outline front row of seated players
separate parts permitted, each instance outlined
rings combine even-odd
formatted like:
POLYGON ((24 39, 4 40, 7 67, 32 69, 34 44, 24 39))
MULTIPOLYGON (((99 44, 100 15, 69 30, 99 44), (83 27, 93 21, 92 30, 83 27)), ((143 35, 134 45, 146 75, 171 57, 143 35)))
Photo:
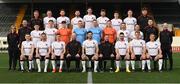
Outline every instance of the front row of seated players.
MULTIPOLYGON (((80 71, 80 59, 82 63, 82 72, 87 72, 86 63, 87 60, 89 65, 94 72, 98 72, 98 64, 99 66, 99 70, 101 71, 105 69, 105 65, 103 68, 102 64, 104 60, 111 60, 111 67, 114 68, 114 62, 115 60, 116 68, 115 72, 119 72, 120 70, 120 60, 125 60, 126 69, 126 73, 127 72, 135 71, 135 61, 140 61, 141 63, 141 67, 142 71, 145 71, 145 66, 147 63, 148 69, 148 71, 151 72, 150 60, 157 61, 158 61, 159 69, 160 73, 161 72, 162 66, 162 57, 161 53, 160 44, 158 41, 155 41, 155 35, 153 34, 150 35, 150 41, 146 43, 141 38, 140 32, 135 32, 135 37, 137 37, 128 43, 124 38, 125 38, 124 33, 120 33, 119 35, 119 39, 115 44, 115 45, 110 42, 109 41, 109 37, 108 35, 104 36, 104 40, 99 46, 97 41, 92 39, 93 32, 89 31, 86 36, 87 36, 87 39, 81 44, 80 42, 76 41, 76 35, 74 32, 71 37, 71 41, 66 45, 65 42, 62 41, 58 38, 62 37, 60 35, 56 35, 56 41, 51 43, 51 44, 47 41, 47 37, 45 33, 41 33, 41 41, 38 41, 36 47, 35 52, 36 50, 36 55, 37 56, 33 57, 34 49, 34 45, 29 34, 25 34, 25 39, 27 40, 22 42, 20 61, 21 66, 20 66, 22 71, 24 71, 24 60, 28 60, 29 62, 29 71, 31 71, 33 65, 32 60, 36 58, 37 68, 38 68, 38 72, 41 72, 41 63, 43 60, 44 64, 44 72, 48 72, 47 71, 49 60, 51 60, 52 68, 53 68, 52 72, 56 72, 56 69, 59 68, 59 72, 62 72, 64 60, 66 60, 67 64, 67 69, 71 68, 70 67, 70 61, 75 60, 76 62, 76 69, 80 71), (57 68, 55 60, 59 60, 60 64, 57 68), (131 65, 131 71, 130 68, 130 63, 131 65)), ((154 68, 156 67, 155 65, 154 68)))

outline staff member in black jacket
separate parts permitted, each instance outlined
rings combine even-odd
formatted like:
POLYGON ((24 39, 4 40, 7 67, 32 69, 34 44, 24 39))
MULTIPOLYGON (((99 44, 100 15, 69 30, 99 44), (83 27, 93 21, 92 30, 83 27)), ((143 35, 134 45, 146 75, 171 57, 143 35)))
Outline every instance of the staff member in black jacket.
POLYGON ((173 39, 172 35, 173 36, 172 32, 168 30, 168 25, 169 24, 165 23, 163 25, 163 31, 160 32, 160 38, 161 46, 163 57, 164 62, 165 66, 165 69, 167 69, 167 59, 169 59, 170 66, 169 70, 172 70, 173 68, 173 63, 172 52, 172 48, 171 46, 173 39))
POLYGON ((19 37, 17 33, 16 34, 16 29, 14 25, 11 26, 11 31, 10 32, 7 36, 8 47, 9 59, 9 69, 10 71, 13 63, 13 70, 17 69, 16 68, 18 56, 19 53, 17 52, 19 52, 18 47, 19 41, 19 37))
POLYGON ((158 36, 155 38, 156 41, 159 35, 158 35, 159 31, 158 28, 154 26, 154 23, 152 19, 149 19, 148 21, 148 25, 149 26, 145 27, 145 32, 144 37, 146 38, 144 38, 146 42, 150 41, 149 36, 150 38, 150 34, 152 34, 152 33, 156 35, 154 36, 158 36))
POLYGON ((40 26, 39 30, 44 30, 43 26, 43 22, 39 15, 39 11, 37 10, 35 10, 33 15, 34 15, 30 22, 31 28, 31 30, 34 30, 34 25, 38 24, 40 26))
POLYGON ((77 61, 76 62, 76 71, 79 71, 80 70, 80 66, 81 52, 82 46, 81 48, 81 43, 76 40, 76 35, 74 32, 72 35, 72 40, 68 43, 66 47, 67 54, 66 58, 68 71, 70 67, 70 62, 73 60, 77 61))
POLYGON ((114 69, 114 65, 115 55, 114 56, 115 52, 114 45, 113 44, 109 42, 109 37, 107 35, 104 37, 104 41, 99 45, 99 54, 100 52, 99 59, 99 65, 101 72, 104 68, 105 71, 106 67, 106 61, 103 60, 111 60, 111 68, 114 69), (104 66, 102 66, 102 61, 104 61, 104 66))

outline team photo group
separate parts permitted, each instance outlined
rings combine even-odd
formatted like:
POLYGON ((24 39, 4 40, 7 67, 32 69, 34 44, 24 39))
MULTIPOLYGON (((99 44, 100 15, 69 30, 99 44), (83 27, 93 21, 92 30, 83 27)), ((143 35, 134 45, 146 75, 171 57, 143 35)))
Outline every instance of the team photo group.
POLYGON ((156 71, 161 72, 164 70, 173 70, 172 47, 171 48, 172 40, 173 33, 168 30, 168 23, 164 22, 162 27, 162 31, 156 26, 155 19, 149 15, 149 12, 147 8, 142 8, 140 17, 133 17, 133 10, 126 11, 127 17, 125 18, 120 18, 120 15, 118 11, 114 11, 112 14, 113 18, 107 18, 105 9, 101 9, 98 18, 93 13, 93 8, 87 8, 87 14, 82 17, 80 11, 76 10, 74 13, 74 17, 71 19, 65 15, 65 9, 60 9, 58 18, 54 18, 51 10, 47 10, 46 17, 42 18, 40 17, 40 13, 37 9, 33 13, 33 18, 29 21, 23 20, 20 28, 17 28, 12 24, 10 32, 7 36, 9 57, 9 70, 16 70, 16 65, 19 64, 19 70, 23 72, 62 72, 66 72, 71 70, 70 64, 72 65, 71 61, 75 61, 75 71, 80 72, 102 72, 107 71, 106 65, 110 65, 111 71, 114 72, 127 72, 127 73, 139 71, 146 72, 156 71), (169 66, 167 69, 167 59, 169 62, 169 66))

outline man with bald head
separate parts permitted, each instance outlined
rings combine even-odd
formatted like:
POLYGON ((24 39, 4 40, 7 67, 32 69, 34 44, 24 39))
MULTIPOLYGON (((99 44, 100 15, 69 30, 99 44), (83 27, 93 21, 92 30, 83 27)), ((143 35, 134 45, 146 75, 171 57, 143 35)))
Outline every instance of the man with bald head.
POLYGON ((172 48, 171 46, 173 39, 172 35, 173 36, 172 32, 168 30, 168 25, 169 24, 165 23, 163 25, 163 31, 160 32, 160 38, 162 53, 164 61, 165 69, 167 69, 167 59, 169 59, 169 63, 170 65, 169 70, 172 70, 173 69, 173 65, 172 52, 172 48))

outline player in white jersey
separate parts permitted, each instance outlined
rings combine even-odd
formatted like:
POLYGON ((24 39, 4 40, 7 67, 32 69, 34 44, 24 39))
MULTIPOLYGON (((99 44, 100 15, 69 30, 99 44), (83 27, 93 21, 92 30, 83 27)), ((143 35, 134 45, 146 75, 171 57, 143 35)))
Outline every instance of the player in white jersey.
POLYGON ((62 23, 61 25, 62 21, 65 21, 66 23, 67 28, 70 23, 70 19, 66 16, 65 15, 65 11, 66 10, 62 9, 60 11, 60 17, 57 18, 57 26, 58 28, 62 28, 62 23))
POLYGON ((87 29, 88 31, 88 29, 93 27, 93 20, 97 19, 96 18, 96 16, 92 14, 93 10, 92 12, 92 8, 88 8, 87 13, 88 14, 83 17, 83 21, 85 22, 85 29, 87 29))
POLYGON ((118 40, 119 39, 119 35, 120 33, 124 33, 124 40, 128 42, 129 41, 129 37, 130 33, 129 32, 126 28, 126 24, 125 23, 121 23, 121 29, 118 31, 117 36, 118 40))
POLYGON ((129 38, 130 36, 131 40, 136 38, 135 33, 136 32, 140 32, 141 38, 142 40, 144 37, 144 36, 142 32, 140 30, 140 26, 137 24, 136 24, 134 29, 135 30, 131 32, 129 38))
POLYGON ((21 49, 20 63, 21 70, 23 73, 24 69, 24 60, 28 60, 29 62, 29 71, 31 71, 32 67, 32 61, 34 49, 34 45, 32 41, 31 40, 31 36, 28 34, 26 34, 25 37, 26 40, 22 42, 21 49))
POLYGON ((146 43, 147 54, 147 58, 146 63, 147 61, 148 70, 151 71, 151 65, 150 67, 151 63, 150 65, 150 59, 154 61, 154 69, 156 69, 156 61, 158 61, 159 69, 158 69, 161 73, 162 71, 162 62, 163 64, 162 53, 160 45, 161 47, 161 45, 159 41, 155 41, 155 36, 156 38, 155 34, 151 33, 153 34, 150 34, 150 41, 146 43))
POLYGON ((38 70, 38 72, 41 72, 41 61, 44 61, 45 59, 45 63, 44 72, 47 72, 47 69, 50 57, 51 47, 50 49, 50 44, 47 40, 47 37, 45 33, 42 33, 41 36, 41 41, 39 41, 37 42, 36 51, 36 59, 38 70))
POLYGON ((100 16, 101 14, 101 16, 97 18, 97 22, 98 22, 100 28, 103 30, 106 26, 107 21, 109 21, 109 19, 110 18, 106 17, 106 13, 105 9, 101 9, 100 16))
POLYGON ((57 35, 56 37, 56 41, 51 44, 51 52, 52 56, 51 59, 52 57, 51 64, 52 62, 53 71, 51 72, 55 73, 56 71, 55 63, 55 59, 59 61, 60 61, 59 73, 60 72, 62 72, 62 68, 64 60, 65 48, 65 42, 64 42, 59 39, 60 37, 60 35, 57 35))
POLYGON ((130 43, 130 47, 129 45, 130 49, 131 57, 131 61, 132 71, 135 71, 135 61, 141 61, 142 63, 142 71, 144 71, 146 62, 145 58, 146 59, 145 53, 146 51, 145 45, 146 45, 144 40, 140 39, 140 32, 136 32, 135 35, 136 35, 136 39, 133 39, 130 43))
POLYGON ((43 18, 43 23, 45 28, 49 27, 48 26, 48 24, 49 20, 53 20, 53 21, 55 24, 52 26, 55 27, 56 25, 56 19, 52 16, 52 11, 50 10, 47 11, 47 16, 43 18))
POLYGON ((75 12, 75 17, 71 19, 71 25, 73 26, 73 30, 77 28, 78 28, 78 22, 81 21, 83 22, 83 20, 80 16, 80 12, 81 11, 77 10, 75 12))
POLYGON ((117 33, 120 29, 120 28, 122 21, 119 17, 119 13, 117 12, 118 11, 114 12, 114 17, 111 21, 112 23, 112 27, 115 28, 115 29, 117 33))
POLYGON ((37 42, 40 41, 40 36, 43 31, 41 31, 39 30, 40 26, 39 24, 35 24, 34 27, 35 30, 31 31, 30 36, 31 34, 32 41, 34 45, 34 50, 32 64, 32 69, 34 69, 34 61, 36 60, 34 60, 36 53, 35 53, 37 42))
POLYGON ((47 41, 49 41, 51 43, 55 41, 55 37, 57 30, 57 29, 53 27, 54 23, 51 19, 48 23, 49 27, 47 28, 45 28, 44 33, 46 33, 47 37, 47 41))
POLYGON ((120 70, 120 59, 123 60, 125 59, 126 61, 126 72, 132 72, 129 70, 130 60, 129 49, 129 45, 127 41, 123 40, 126 38, 124 38, 124 34, 122 31, 119 35, 120 38, 119 41, 118 40, 115 44, 116 54, 116 71, 114 72, 119 72, 120 70))
POLYGON ((97 41, 93 40, 92 41, 92 37, 93 33, 90 31, 88 32, 87 33, 87 40, 84 41, 82 47, 82 61, 83 71, 81 72, 86 72, 86 66, 85 68, 86 62, 86 60, 89 60, 89 67, 91 64, 92 66, 91 61, 94 61, 94 72, 97 72, 98 60, 98 52, 99 50, 97 41))
POLYGON ((132 10, 128 10, 127 14, 128 12, 128 17, 127 17, 122 21, 125 23, 126 23, 127 30, 131 33, 133 30, 134 32, 134 27, 136 23, 137 25, 137 21, 136 18, 133 17, 132 14, 133 16, 133 11, 132 10))

